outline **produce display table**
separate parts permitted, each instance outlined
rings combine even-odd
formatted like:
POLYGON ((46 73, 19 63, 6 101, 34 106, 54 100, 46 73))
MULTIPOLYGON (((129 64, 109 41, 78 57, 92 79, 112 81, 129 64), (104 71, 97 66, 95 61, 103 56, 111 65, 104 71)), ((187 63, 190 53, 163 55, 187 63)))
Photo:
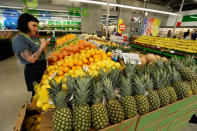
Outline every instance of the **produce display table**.
MULTIPOLYGON (((176 102, 165 107, 161 108, 157 110, 141 116, 137 116, 133 118, 124 121, 118 124, 113 125, 99 131, 179 131, 187 125, 191 117, 197 110, 197 94, 192 96, 176 102)), ((41 127, 40 131, 52 131, 52 110, 49 110, 45 112, 41 112, 42 119, 41 123, 41 127)), ((24 120, 29 111, 33 112, 31 111, 33 110, 29 108, 27 104, 25 104, 21 110, 21 111, 15 125, 14 130, 15 131, 20 130, 24 124, 24 120)), ((95 129, 91 129, 91 131, 96 131, 95 129)))
POLYGON ((7 38, 3 38, 5 39, 0 39, 0 60, 4 60, 8 58, 13 55, 14 55, 14 54, 10 40, 7 38))

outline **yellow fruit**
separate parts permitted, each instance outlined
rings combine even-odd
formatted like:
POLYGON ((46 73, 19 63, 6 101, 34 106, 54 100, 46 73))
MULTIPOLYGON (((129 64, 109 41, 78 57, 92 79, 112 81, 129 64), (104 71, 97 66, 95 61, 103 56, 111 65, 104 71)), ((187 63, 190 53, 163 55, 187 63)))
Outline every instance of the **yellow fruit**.
POLYGON ((48 104, 44 104, 42 107, 43 112, 44 111, 47 111, 50 107, 50 105, 48 104))
POLYGON ((39 108, 41 108, 43 103, 41 103, 43 102, 39 100, 36 102, 36 106, 39 108))
POLYGON ((119 70, 121 67, 120 63, 116 63, 116 66, 119 70))

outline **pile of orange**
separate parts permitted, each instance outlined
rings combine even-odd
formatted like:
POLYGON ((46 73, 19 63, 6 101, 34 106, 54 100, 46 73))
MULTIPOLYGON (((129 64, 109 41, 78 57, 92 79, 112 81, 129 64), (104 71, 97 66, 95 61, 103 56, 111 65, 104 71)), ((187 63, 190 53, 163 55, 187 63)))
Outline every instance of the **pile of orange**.
POLYGON ((83 40, 79 40, 79 42, 77 44, 73 45, 74 44, 69 44, 69 45, 64 47, 60 49, 60 51, 52 53, 48 58, 48 61, 50 65, 52 65, 56 64, 57 61, 62 60, 67 56, 72 56, 77 53, 80 53, 81 50, 85 50, 96 49, 96 45, 93 44, 89 42, 83 40))
POLYGON ((100 61, 105 60, 109 58, 111 58, 111 53, 109 52, 106 54, 103 50, 93 49, 93 48, 89 50, 80 50, 80 52, 69 56, 65 56, 64 59, 59 60, 53 65, 50 66, 56 66, 55 70, 48 70, 48 74, 50 77, 53 73, 58 72, 58 76, 62 76, 66 74, 73 76, 78 75, 79 75, 77 72, 77 75, 75 71, 83 71, 83 66, 89 67, 90 64, 99 62, 100 61))
POLYGON ((61 45, 72 39, 76 38, 77 37, 73 34, 69 34, 67 35, 66 35, 57 40, 56 44, 56 48, 58 45, 61 45))

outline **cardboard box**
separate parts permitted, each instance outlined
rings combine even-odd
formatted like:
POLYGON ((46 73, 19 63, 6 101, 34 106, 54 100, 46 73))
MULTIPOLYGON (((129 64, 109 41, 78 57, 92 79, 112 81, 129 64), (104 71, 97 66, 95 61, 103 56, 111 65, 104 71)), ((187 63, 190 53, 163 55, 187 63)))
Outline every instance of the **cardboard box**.
POLYGON ((26 103, 22 106, 22 107, 17 119, 14 127, 13 128, 14 131, 26 131, 25 127, 24 129, 25 125, 25 121, 27 118, 36 114, 40 114, 39 113, 38 111, 31 108, 30 104, 26 103))
POLYGON ((23 122, 25 118, 27 107, 28 104, 26 102, 22 107, 17 119, 15 125, 13 129, 15 131, 21 131, 22 129, 23 122))

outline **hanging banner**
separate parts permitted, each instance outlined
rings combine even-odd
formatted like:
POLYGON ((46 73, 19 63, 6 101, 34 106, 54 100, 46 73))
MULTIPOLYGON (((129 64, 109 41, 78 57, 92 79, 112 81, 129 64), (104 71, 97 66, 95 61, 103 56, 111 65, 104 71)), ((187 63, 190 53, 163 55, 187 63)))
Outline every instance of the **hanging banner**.
MULTIPOLYGON (((118 27, 122 24, 123 24, 123 19, 119 19, 118 27)), ((122 31, 118 28, 118 33, 121 34, 122 34, 122 31)))
POLYGON ((157 36, 159 31, 160 23, 161 21, 159 19, 149 18, 144 18, 143 28, 142 33, 142 35, 148 35, 157 36))

